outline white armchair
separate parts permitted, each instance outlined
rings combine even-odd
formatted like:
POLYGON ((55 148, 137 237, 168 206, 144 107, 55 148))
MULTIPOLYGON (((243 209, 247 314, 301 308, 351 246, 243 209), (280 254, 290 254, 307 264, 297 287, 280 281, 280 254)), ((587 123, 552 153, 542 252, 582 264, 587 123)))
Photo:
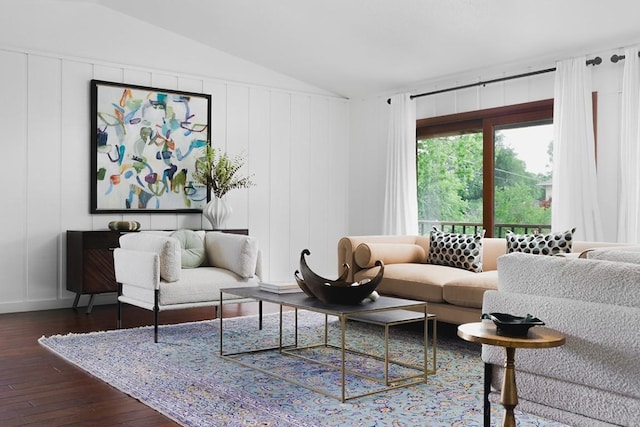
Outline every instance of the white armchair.
MULTIPOLYGON (((261 272, 261 254, 255 239, 249 236, 224 233, 186 230, 178 230, 174 232, 163 232, 147 231, 126 234, 120 237, 120 247, 114 250, 114 264, 116 279, 119 285, 118 296, 117 328, 122 328, 122 303, 134 305, 154 312, 154 342, 158 341, 158 314, 162 311, 208 306, 217 307, 220 303, 220 290, 226 287, 257 286, 261 272)), ((238 303, 254 300, 225 298, 224 303, 238 303)), ((262 320, 262 305, 259 304, 259 328, 262 320)))

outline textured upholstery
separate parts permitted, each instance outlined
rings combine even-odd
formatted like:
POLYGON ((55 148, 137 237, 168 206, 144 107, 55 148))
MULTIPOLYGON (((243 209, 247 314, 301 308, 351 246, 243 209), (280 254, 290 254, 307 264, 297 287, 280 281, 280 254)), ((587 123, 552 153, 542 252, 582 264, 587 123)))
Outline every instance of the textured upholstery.
POLYGON ((156 253, 160 259, 160 277, 168 282, 179 280, 181 271, 181 253, 180 244, 178 240, 170 236, 166 236, 144 233, 129 233, 121 236, 119 240, 120 247, 125 249, 156 253))
MULTIPOLYGON (((522 254, 510 254, 499 259, 499 290, 484 293, 483 312, 505 312, 517 315, 531 314, 543 320, 547 326, 561 331, 567 337, 565 346, 550 349, 516 351, 516 372, 521 409, 576 426, 613 425, 637 425, 640 414, 640 350, 637 327, 640 323, 640 265, 622 262, 537 256, 522 254)), ((491 346, 483 346, 482 359, 494 365, 493 387, 500 390, 504 349, 491 346)))
POLYGON ((232 271, 243 278, 250 278, 255 275, 258 258, 258 248, 256 239, 250 236, 237 235, 218 232, 208 232, 205 237, 205 243, 208 260, 211 266, 222 268, 232 271))

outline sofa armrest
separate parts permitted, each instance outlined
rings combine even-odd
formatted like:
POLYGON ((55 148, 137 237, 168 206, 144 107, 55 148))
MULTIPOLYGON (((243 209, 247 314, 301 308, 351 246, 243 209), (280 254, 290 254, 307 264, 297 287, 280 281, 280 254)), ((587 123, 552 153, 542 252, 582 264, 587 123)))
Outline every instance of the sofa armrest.
POLYGON ((160 259, 158 253, 118 248, 114 249, 114 266, 116 281, 121 284, 139 287, 154 290, 159 289, 160 277, 160 259))

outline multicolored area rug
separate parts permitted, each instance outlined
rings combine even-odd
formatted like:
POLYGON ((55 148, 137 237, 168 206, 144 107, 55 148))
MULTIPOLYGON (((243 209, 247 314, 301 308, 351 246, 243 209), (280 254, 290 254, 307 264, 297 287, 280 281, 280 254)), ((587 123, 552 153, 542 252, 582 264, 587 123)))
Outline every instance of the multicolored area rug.
MULTIPOLYGON (((428 376, 428 382, 349 400, 345 403, 219 357, 220 333, 219 320, 161 326, 158 344, 154 344, 151 327, 41 338, 39 342, 63 358, 185 426, 388 426, 403 427, 426 426, 482 426, 482 398, 483 368, 478 347, 454 337, 438 337, 437 374, 428 376)), ((244 361, 318 387, 340 387, 325 367, 274 351, 243 356, 244 361)), ((263 330, 258 330, 256 316, 225 319, 223 327, 225 352, 278 344, 278 314, 265 316, 263 330)), ((396 326, 391 328, 391 356, 413 363, 419 362, 422 357, 422 328, 396 326)), ((382 355, 384 334, 382 327, 349 321, 347 339, 352 348, 382 355)), ((324 316, 307 312, 299 312, 299 343, 312 343, 323 337, 324 316)), ((518 426, 534 426, 557 427, 563 425, 516 411, 518 426)), ((348 394, 357 394, 373 386, 365 380, 352 380, 348 378, 348 394)), ((339 343, 339 322, 330 316, 329 330, 330 342, 339 343)), ((293 312, 285 312, 284 337, 293 338, 293 312)), ((502 409, 492 405, 492 425, 500 425, 502 409)))

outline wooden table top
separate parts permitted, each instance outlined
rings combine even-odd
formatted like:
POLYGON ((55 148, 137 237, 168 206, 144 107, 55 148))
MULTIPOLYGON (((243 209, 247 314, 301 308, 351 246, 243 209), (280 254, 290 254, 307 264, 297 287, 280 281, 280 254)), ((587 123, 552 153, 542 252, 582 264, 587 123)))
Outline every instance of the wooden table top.
POLYGON ((497 334, 495 325, 491 322, 477 322, 464 324, 459 326, 457 333, 459 337, 467 341, 491 345, 514 348, 548 348, 560 346, 565 343, 565 336, 561 333, 555 330, 545 327, 537 326, 530 328, 527 337, 511 337, 497 334))

